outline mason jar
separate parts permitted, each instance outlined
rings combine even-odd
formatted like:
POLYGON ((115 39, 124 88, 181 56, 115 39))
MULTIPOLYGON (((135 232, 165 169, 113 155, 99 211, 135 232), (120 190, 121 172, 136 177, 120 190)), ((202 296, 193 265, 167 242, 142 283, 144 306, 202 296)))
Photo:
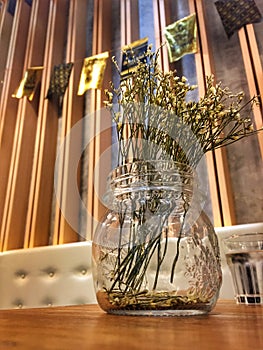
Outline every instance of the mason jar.
POLYGON ((126 164, 116 168, 109 174, 105 199, 108 209, 104 218, 97 227, 93 240, 93 276, 98 304, 105 311, 112 314, 169 316, 184 315, 197 315, 207 313, 215 306, 218 297, 222 279, 218 242, 213 225, 203 209, 204 197, 199 188, 194 171, 188 165, 169 161, 162 161, 138 161, 126 164))

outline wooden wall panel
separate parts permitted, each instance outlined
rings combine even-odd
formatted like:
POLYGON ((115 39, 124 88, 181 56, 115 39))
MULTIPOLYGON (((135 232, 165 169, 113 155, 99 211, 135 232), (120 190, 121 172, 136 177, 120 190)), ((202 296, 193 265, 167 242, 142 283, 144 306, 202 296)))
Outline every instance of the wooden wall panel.
POLYGON ((1 248, 9 246, 21 246, 24 238, 19 234, 12 235, 14 238, 12 243, 6 236, 5 228, 8 223, 7 220, 9 201, 5 201, 5 197, 9 195, 7 192, 7 188, 10 177, 9 170, 13 163, 11 165, 13 150, 15 150, 16 144, 16 137, 18 137, 19 129, 17 116, 19 104, 17 100, 12 98, 12 94, 19 84, 23 73, 28 31, 30 19, 31 8, 24 2, 20 0, 17 4, 14 16, 7 59, 0 104, 1 117, 0 122, 0 167, 1 171, 0 186, 0 223, 1 231, 0 235, 1 243, 1 248), (6 243, 8 239, 10 243, 6 243), (15 132, 17 135, 15 138, 15 132))
MULTIPOLYGON (((229 86, 232 91, 238 91, 243 90, 245 94, 245 100, 247 100, 254 94, 260 93, 257 85, 262 88, 261 68, 260 59, 258 52, 261 46, 259 40, 256 44, 255 39, 248 35, 249 28, 258 29, 262 29, 262 23, 249 25, 237 31, 229 39, 226 35, 223 24, 217 11, 215 5, 208 0, 203 0, 202 5, 205 16, 205 26, 211 55, 215 71, 216 81, 222 81, 223 86, 229 86), (241 34, 244 40, 240 40, 241 34), (252 92, 252 87, 254 87, 254 92, 252 92)), ((227 225, 237 223, 241 224, 260 220, 262 208, 262 192, 260 184, 262 181, 262 160, 260 156, 256 137, 249 137, 227 147, 222 150, 223 163, 219 155, 216 159, 216 165, 217 175, 220 181, 225 170, 223 165, 227 164, 227 177, 225 182, 219 182, 220 186, 226 186, 231 185, 231 196, 224 198, 225 191, 219 187, 219 194, 222 198, 221 202, 224 213, 222 224, 227 225), (226 214, 230 212, 228 206, 231 208, 235 220, 228 220, 226 214)), ((261 111, 255 108, 255 114, 261 119, 261 111)), ((262 6, 263 2, 260 0, 256 2, 262 6)), ((257 135, 262 138, 262 133, 257 135)))
MULTIPOLYGON (((213 217, 215 226, 220 226, 224 224, 234 224, 235 222, 231 187, 225 155, 225 151, 220 149, 215 152, 211 152, 206 155, 208 170, 210 192, 213 211, 213 217)), ((214 73, 212 56, 209 50, 209 45, 206 30, 205 20, 202 1, 190 0, 188 1, 189 9, 189 13, 197 13, 199 49, 195 56, 198 86, 200 96, 205 92, 205 77, 210 74, 214 73)), ((174 10, 179 10, 180 4, 176 4, 179 8, 175 9, 174 3, 169 0, 153 0, 154 17, 156 42, 156 48, 160 47, 161 44, 165 42, 164 31, 165 26, 172 23, 172 19, 177 20, 181 18, 177 16, 173 13, 174 10)), ((165 70, 174 69, 174 65, 168 62, 167 48, 163 47, 161 51, 160 60, 161 67, 165 70)))
MULTIPOLYGON (((16 124, 13 147, 7 187, 7 192, 5 200, 6 204, 3 217, 2 230, 2 236, 5 235, 4 244, 4 250, 23 247, 27 211, 29 190, 30 186, 32 165, 33 161, 35 137, 37 121, 39 95, 37 91, 34 97, 33 101, 29 102, 26 98, 19 100, 16 124), (16 200, 23 197, 23 200, 16 200), (13 229, 15 226, 15 235, 13 229)), ((42 66, 43 62, 43 55, 45 40, 47 17, 48 12, 47 7, 43 2, 36 0, 33 4, 30 17, 30 22, 27 40, 27 45, 24 62, 24 72, 29 67, 42 66), (36 27, 36 20, 38 24, 36 27)))
POLYGON ((43 64, 45 68, 43 73, 41 87, 36 138, 34 153, 34 159, 29 200, 25 236, 25 247, 32 247, 50 244, 50 236, 53 236, 51 221, 53 220, 52 213, 52 203, 54 184, 54 167, 57 149, 58 125, 59 121, 58 117, 58 113, 56 105, 49 101, 46 97, 49 86, 53 66, 63 63, 65 59, 65 54, 64 47, 66 40, 67 26, 68 0, 55 0, 50 2, 49 12, 47 26, 47 31, 43 64))
MULTIPOLYGON (((88 157, 89 157, 88 182, 87 215, 86 238, 91 239, 96 228, 96 224, 101 218, 105 212, 105 208, 100 198, 100 193, 96 192, 94 185, 96 180, 98 183, 96 188, 105 188, 105 181, 101 180, 106 178, 111 169, 111 159, 105 160, 103 164, 99 163, 100 156, 111 144, 111 123, 110 118, 105 117, 105 110, 103 110, 103 102, 104 98, 103 93, 104 89, 108 86, 107 82, 111 80, 111 63, 108 61, 106 68, 102 89, 100 90, 93 90, 89 92, 90 104, 89 112, 90 118, 89 130, 91 137, 89 144, 88 157), (101 179, 96 179, 94 175, 95 168, 103 174, 101 179), (102 129, 105 131, 101 134, 102 129)), ((94 0, 93 29, 92 56, 107 51, 111 51, 112 45, 112 23, 113 17, 111 16, 112 10, 112 0, 107 0, 103 1, 99 0, 94 0)))
POLYGON ((160 56, 159 63, 161 68, 165 71, 171 70, 170 69, 168 55, 167 48, 163 46, 164 47, 161 46, 165 43, 164 30, 164 29, 169 22, 170 25, 170 18, 171 20, 169 8, 170 2, 171 1, 159 0, 153 0, 154 25, 155 39, 155 43, 156 49, 160 49, 160 56))
MULTIPOLYGON (((235 217, 233 203, 233 196, 225 153, 225 149, 219 149, 213 152, 210 152, 206 155, 208 170, 209 181, 211 198, 213 211, 214 223, 215 226, 231 225, 235 224, 235 217)), ((199 90, 200 95, 204 94, 205 90, 205 77, 215 73, 213 65, 213 59, 209 48, 209 44, 207 35, 206 20, 202 1, 189 0, 189 5, 190 13, 197 13, 198 29, 199 51, 196 55, 196 62, 199 90)))
MULTIPOLYGON (((77 91, 81 68, 89 45, 92 56, 109 50, 109 56, 123 47, 140 38, 141 28, 147 34, 147 24, 141 22, 145 13, 139 13, 142 0, 91 0, 46 0, 33 0, 32 7, 22 0, 17 2, 14 16, 7 12, 5 5, 0 16, 0 186, 0 249, 4 250, 70 242, 84 238, 79 236, 78 226, 79 214, 79 199, 72 195, 71 181, 77 172, 77 184, 83 172, 80 166, 72 167, 74 156, 81 149, 82 130, 79 131, 78 141, 70 144, 63 150, 57 183, 60 197, 58 202, 54 195, 54 167, 58 148, 72 128, 84 115, 84 107, 90 117, 84 137, 91 139, 88 146, 87 178, 81 181, 86 181, 88 220, 85 224, 85 239, 91 239, 97 223, 106 210, 100 198, 105 188, 105 180, 112 167, 110 157, 100 162, 102 154, 110 148, 112 141, 110 116, 103 107, 104 90, 112 79, 112 62, 108 59, 102 90, 88 91, 85 97, 77 95, 77 91), (59 119, 56 105, 46 98, 53 66, 64 62, 73 62, 73 68, 64 100, 62 115, 59 119), (25 98, 19 100, 11 97, 28 66, 44 66, 40 89, 31 103, 25 98), (87 43, 87 21, 88 17, 93 19, 92 32, 92 44, 87 43), (116 34, 113 30, 116 22, 120 24, 116 34), (92 3, 93 13, 87 13, 87 9, 92 3)), ((206 13, 207 0, 188 0, 188 2, 167 0, 153 0, 148 2, 154 15, 154 28, 148 28, 154 31, 156 49, 165 41, 164 34, 165 26, 178 19, 177 15, 186 9, 197 14, 199 50, 195 55, 196 72, 200 95, 205 92, 205 76, 215 72, 210 39, 208 32, 206 13)), ((225 150, 221 149, 207 155, 208 174, 215 226, 230 225, 236 222, 233 196, 225 150)), ((262 76, 262 67, 259 47, 252 24, 239 31, 238 35, 250 94, 263 94, 262 76)), ((160 63, 163 70, 174 69, 175 65, 169 63, 167 48, 162 47, 160 57, 160 63)), ((262 111, 256 111, 255 116, 256 127, 262 127, 262 111)), ((263 151, 262 132, 257 137, 262 157, 263 151)), ((185 68, 179 63, 179 71, 185 68)))
MULTIPOLYGON (((0 101, 1 99, 1 95, 6 67, 6 63, 8 52, 11 34, 12 30, 13 20, 14 17, 7 11, 7 3, 5 2, 1 9, 0 20, 0 73, 0 101)), ((0 117, 1 119, 1 114, 0 117)))
MULTIPOLYGON (((255 128, 259 129, 263 127, 262 105, 263 87, 263 75, 261 61, 254 30, 252 23, 243 28, 238 32, 242 52, 245 69, 246 74, 248 83, 249 91, 251 96, 260 96, 261 109, 255 109, 254 112, 255 128)), ((258 133, 258 141, 262 160, 263 158, 263 132, 258 133)))
MULTIPOLYGON (((64 106, 62 118, 62 127, 60 140, 63 141, 77 122, 80 121, 83 115, 83 104, 84 98, 81 96, 77 96, 78 86, 80 76, 86 47, 86 30, 87 4, 83 1, 70 1, 67 43, 66 62, 74 62, 74 68, 71 74, 68 88, 64 100, 64 106), (82 23, 81 27, 78 23, 82 23)), ((62 198, 60 199, 63 210, 69 215, 65 217, 58 206, 56 209, 56 217, 53 244, 73 242, 79 239, 77 230, 79 219, 79 199, 72 193, 74 180, 74 175, 76 170, 74 165, 74 155, 79 153, 82 145, 82 130, 80 130, 79 136, 70 142, 64 150, 64 154, 62 158, 62 172, 61 181, 59 185, 62 198)), ((80 168, 78 174, 78 185, 80 182, 80 168)))
MULTIPOLYGON (((199 92, 200 95, 203 95, 205 91, 205 77, 208 75, 214 74, 213 66, 209 49, 209 45, 206 33, 205 22, 204 14, 201 1, 197 2, 194 0, 189 0, 189 7, 190 13, 197 13, 198 33, 198 51, 195 55, 197 71, 197 77, 199 92)), ((206 156, 208 170, 211 198, 213 210, 213 214, 214 222, 215 226, 223 226, 223 219, 222 206, 220 194, 219 183, 219 177, 217 172, 216 163, 216 157, 215 152, 209 152, 206 156)), ((223 176, 224 179, 224 173, 223 176)))
POLYGON ((120 47, 123 47, 139 39, 139 21, 138 4, 138 0, 122 0, 124 1, 120 1, 120 12, 121 16, 120 21, 121 19, 120 30, 121 35, 120 42, 120 47))

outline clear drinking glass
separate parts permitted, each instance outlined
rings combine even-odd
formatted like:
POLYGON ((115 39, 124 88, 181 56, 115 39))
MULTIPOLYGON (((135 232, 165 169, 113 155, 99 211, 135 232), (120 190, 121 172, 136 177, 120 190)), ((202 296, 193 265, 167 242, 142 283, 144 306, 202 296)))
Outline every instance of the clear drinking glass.
POLYGON ((263 304, 263 233, 245 233, 243 234, 234 235, 223 240, 227 263, 230 269, 233 281, 235 296, 238 304, 263 304))

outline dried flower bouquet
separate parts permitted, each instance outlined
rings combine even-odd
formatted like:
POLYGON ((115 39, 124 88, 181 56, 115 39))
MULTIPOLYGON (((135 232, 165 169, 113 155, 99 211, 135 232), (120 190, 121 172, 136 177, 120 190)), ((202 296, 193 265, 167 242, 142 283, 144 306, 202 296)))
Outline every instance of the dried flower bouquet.
MULTIPOLYGON (((197 87, 189 85, 185 77, 178 77, 175 72, 163 72, 158 65, 159 52, 154 53, 150 46, 142 59, 132 58, 135 62, 136 69, 131 71, 127 78, 121 77, 121 72, 115 59, 113 60, 120 77, 120 82, 118 88, 111 84, 111 89, 106 91, 107 100, 105 104, 110 111, 116 128, 118 143, 118 153, 117 166, 128 171, 118 179, 113 179, 113 184, 122 187, 130 184, 131 176, 127 175, 129 169, 136 169, 136 179, 142 180, 145 191, 141 191, 147 198, 142 199, 142 194, 136 197, 137 202, 132 203, 133 196, 126 192, 122 195, 118 187, 118 217, 120 236, 118 245, 104 251, 100 246, 99 238, 95 243, 95 252, 99 250, 96 263, 105 266, 105 271, 98 274, 106 280, 107 287, 98 291, 99 299, 106 309, 127 309, 131 310, 142 309, 148 310, 178 308, 192 309, 206 302, 220 285, 219 281, 211 282, 211 289, 204 298, 196 295, 190 287, 189 292, 181 294, 175 290, 168 292, 158 290, 158 286, 161 268, 167 254, 169 235, 168 223, 170 214, 174 211, 178 201, 172 201, 166 212, 161 209, 165 198, 169 198, 171 190, 164 190, 161 182, 161 190, 146 190, 159 180, 163 181, 162 172, 155 171, 156 162, 176 162, 184 187, 189 185, 188 169, 195 169, 202 157, 207 152, 232 143, 242 138, 255 133, 250 115, 258 99, 253 98, 244 103, 244 93, 234 94, 220 83, 215 84, 213 76, 207 77, 206 93, 196 101, 188 101, 187 94, 197 87), (156 270, 152 289, 143 288, 149 264, 157 254, 156 270), (128 211, 130 216, 129 220, 130 230, 128 241, 123 238, 127 229, 125 222, 128 211), (159 220, 159 227, 152 227, 148 222, 151 215, 159 220), (127 199, 131 202, 130 206, 135 208, 131 211, 125 207, 127 199), (146 168, 146 176, 141 178, 142 170, 146 168), (116 262, 112 262, 115 254, 116 262), (131 166, 135 162, 135 167, 131 166)), ((173 284, 175 270, 180 254, 181 239, 190 202, 183 190, 180 196, 183 212, 179 221, 176 249, 170 268, 170 283, 173 284)), ((211 271, 214 271, 215 278, 220 279, 218 268, 219 253, 216 240, 212 234, 208 237, 215 250, 213 258, 210 252, 204 258, 207 267, 211 256, 211 271)), ((167 173, 171 176, 171 167, 167 173)), ((201 239, 196 245, 202 244, 201 239)))

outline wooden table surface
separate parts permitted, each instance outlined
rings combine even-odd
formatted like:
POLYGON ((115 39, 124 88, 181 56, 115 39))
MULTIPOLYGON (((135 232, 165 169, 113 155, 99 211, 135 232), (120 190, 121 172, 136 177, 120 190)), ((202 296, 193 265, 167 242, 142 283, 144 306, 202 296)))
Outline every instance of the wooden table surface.
POLYGON ((258 350, 263 349, 263 307, 257 306, 236 305, 234 301, 219 301, 213 311, 209 314, 204 316, 184 317, 158 317, 124 316, 110 315, 105 313, 96 305, 90 305, 59 307, 36 309, 0 310, 0 349, 22 349, 31 350, 48 349, 65 350, 98 349, 102 350, 107 349, 115 350, 124 349, 144 349, 207 350, 258 350))

